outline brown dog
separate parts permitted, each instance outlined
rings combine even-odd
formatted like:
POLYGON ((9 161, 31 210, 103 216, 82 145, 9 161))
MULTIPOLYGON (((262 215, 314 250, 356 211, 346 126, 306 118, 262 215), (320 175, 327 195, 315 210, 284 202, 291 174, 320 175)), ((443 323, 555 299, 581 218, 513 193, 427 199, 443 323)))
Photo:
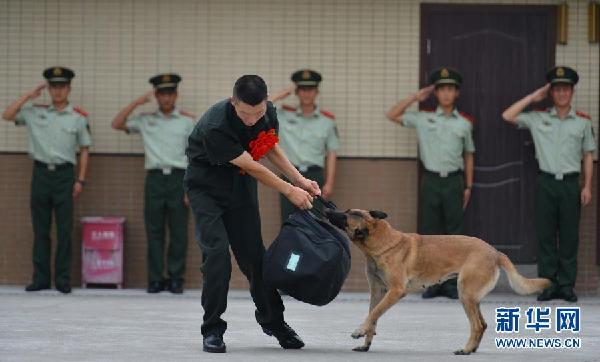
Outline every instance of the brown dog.
POLYGON ((487 325, 481 314, 479 303, 481 299, 495 287, 501 267, 506 273, 512 289, 523 295, 540 291, 551 285, 548 279, 528 279, 520 275, 508 257, 479 238, 457 235, 424 235, 403 233, 392 228, 388 222, 384 220, 387 216, 384 212, 353 209, 343 212, 325 210, 325 214, 331 223, 346 232, 349 238, 367 257, 367 276, 370 288, 370 304, 369 313, 365 321, 351 336, 356 339, 366 336, 364 345, 353 349, 357 351, 368 351, 374 335, 377 321, 387 310, 408 293, 457 276, 459 297, 470 323, 470 336, 465 347, 453 353, 458 354, 469 354, 477 350, 487 325))

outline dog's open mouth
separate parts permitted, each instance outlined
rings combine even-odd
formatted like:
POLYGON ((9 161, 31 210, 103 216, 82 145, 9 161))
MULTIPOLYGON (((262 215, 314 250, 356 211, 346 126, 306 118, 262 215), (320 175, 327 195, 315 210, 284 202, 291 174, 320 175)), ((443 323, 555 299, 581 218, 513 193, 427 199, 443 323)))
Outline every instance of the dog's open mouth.
POLYGON ((342 212, 338 212, 334 210, 330 209, 325 209, 324 212, 325 215, 331 224, 343 230, 345 230, 348 226, 346 214, 342 212))

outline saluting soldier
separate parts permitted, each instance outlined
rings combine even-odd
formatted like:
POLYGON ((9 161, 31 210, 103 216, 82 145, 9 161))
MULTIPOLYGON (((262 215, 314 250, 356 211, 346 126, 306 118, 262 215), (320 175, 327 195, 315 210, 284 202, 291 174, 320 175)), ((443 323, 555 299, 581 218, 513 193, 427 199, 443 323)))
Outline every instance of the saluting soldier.
POLYGON ((71 105, 68 98, 71 90, 71 81, 76 74, 70 69, 58 66, 45 69, 43 76, 47 81, 19 98, 6 108, 2 116, 5 120, 14 121, 17 126, 27 126, 29 143, 28 151, 34 161, 31 185, 31 214, 34 235, 33 250, 33 282, 24 289, 28 291, 37 291, 51 288, 51 272, 50 268, 51 246, 50 231, 53 211, 56 224, 55 283, 56 289, 63 293, 70 293, 70 265, 73 219, 73 199, 77 197, 85 185, 91 139, 86 111, 71 105), (51 99, 51 104, 24 105, 29 101, 38 97, 47 88, 51 99), (78 151, 79 153, 79 168, 75 177, 78 151))
MULTIPOLYGON (((336 152, 339 147, 339 141, 334 114, 323 109, 316 104, 316 99, 319 93, 319 87, 322 77, 318 72, 308 69, 304 69, 293 72, 291 79, 294 85, 277 93, 271 97, 271 101, 275 102, 289 96, 293 91, 298 98, 299 104, 295 106, 284 104, 276 110, 280 126, 280 146, 294 166, 308 179, 317 181, 322 190, 323 198, 329 198, 334 189, 336 166, 336 152)), ((280 195, 281 213, 282 222, 286 220, 290 214, 297 209, 284 195, 280 195)))
POLYGON ((193 115, 175 107, 178 94, 177 87, 182 78, 176 74, 159 74, 149 79, 155 89, 135 100, 118 113, 112 123, 112 128, 129 133, 141 133, 144 145, 146 174, 144 202, 144 216, 147 240, 148 293, 158 293, 166 288, 171 292, 177 294, 183 293, 183 289, 187 248, 188 202, 183 189, 183 179, 187 162, 185 151, 187 140, 195 124, 193 115), (157 101, 159 109, 150 113, 142 113, 133 117, 128 117, 136 108, 151 101, 153 96, 157 101), (169 226, 170 241, 167 254, 167 268, 168 280, 164 276, 165 225, 169 226))
POLYGON ((596 148, 590 116, 573 108, 572 100, 579 77, 574 69, 563 65, 550 70, 546 77, 548 83, 509 107, 502 115, 505 120, 522 128, 530 129, 534 143, 539 167, 535 203, 535 225, 538 242, 538 276, 552 280, 553 284, 538 296, 538 301, 545 301, 553 299, 563 299, 570 302, 577 302, 577 296, 573 291, 577 273, 577 254, 579 243, 579 226, 581 206, 589 204, 592 196, 591 189, 593 166, 593 152, 596 148), (543 110, 528 112, 522 111, 531 104, 541 101, 547 97, 549 91, 553 107, 543 110), (583 161, 583 188, 579 187, 583 161))
POLYGON ((221 318, 226 309, 231 268, 230 245, 241 270, 249 281, 251 294, 256 308, 255 317, 265 334, 276 337, 282 348, 295 349, 305 346, 302 340, 284 320, 284 307, 278 291, 265 286, 262 276, 262 263, 265 250, 262 239, 257 192, 257 180, 287 196, 293 204, 302 209, 312 208, 312 196, 321 194, 317 182, 308 180, 296 170, 277 144, 279 126, 275 107, 267 99, 267 87, 263 79, 256 75, 244 75, 235 82, 232 98, 223 100, 210 107, 200 119, 189 138, 189 144, 186 152, 189 160, 184 182, 196 223, 196 237, 203 254, 202 270, 203 274, 202 303, 204 314, 202 328, 203 350, 207 352, 226 352, 223 336, 228 324, 221 318), (258 162, 265 155, 294 184, 284 181, 258 162))
MULTIPOLYGON (((459 96, 462 77, 456 70, 448 67, 441 67, 430 74, 430 85, 399 102, 386 113, 387 118, 404 126, 415 128, 418 138, 419 156, 424 168, 420 194, 420 233, 425 234, 462 234, 464 210, 469 201, 473 184, 473 154, 475 150, 472 134, 474 118, 456 109, 456 102, 459 96), (437 109, 432 111, 405 112, 414 101, 423 102, 433 93, 437 101, 437 109)), ((443 283, 429 287, 423 294, 424 299, 444 295, 453 299, 458 299, 456 278, 452 278, 443 283)))

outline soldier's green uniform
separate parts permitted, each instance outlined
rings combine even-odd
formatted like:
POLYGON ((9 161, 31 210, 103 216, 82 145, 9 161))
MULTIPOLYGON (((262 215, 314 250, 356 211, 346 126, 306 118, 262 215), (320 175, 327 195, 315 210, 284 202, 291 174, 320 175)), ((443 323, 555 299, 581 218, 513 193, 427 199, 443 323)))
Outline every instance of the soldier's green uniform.
MULTIPOLYGON (((304 116, 301 107, 295 107, 288 105, 283 105, 276 110, 280 126, 280 145, 291 162, 305 178, 316 181, 322 189, 325 179, 324 170, 327 153, 339 149, 339 140, 336 126, 334 122, 335 116, 317 106, 311 115, 304 116)), ((292 75, 292 81, 299 87, 317 87, 322 79, 320 74, 311 70, 299 70, 292 75)), ((280 195, 281 213, 282 222, 287 219, 289 215, 297 209, 284 195, 280 195)), ((319 208, 323 205, 318 204, 314 206, 319 208)))
POLYGON ((462 115, 455 109, 449 117, 445 115, 439 107, 434 112, 406 112, 402 118, 403 125, 416 128, 419 147, 419 155, 424 167, 424 171, 421 188, 421 195, 420 214, 421 223, 420 234, 462 234, 464 177, 464 161, 463 152, 473 153, 475 149, 472 137, 472 125, 468 118, 462 115))
MULTIPOLYGON (((537 185, 535 207, 535 224, 539 248, 538 253, 538 276, 550 279, 562 290, 571 291, 575 283, 577 271, 577 253, 579 242, 580 194, 579 176, 581 169, 581 161, 584 153, 593 152, 596 147, 589 116, 571 109, 564 120, 560 119, 554 107, 543 111, 523 112, 517 118, 517 126, 530 130, 534 143, 540 172, 537 178, 537 185)), ((555 67, 547 75, 549 83, 563 83, 576 84, 577 76, 570 67, 555 67)))
MULTIPOLYGON (((53 210, 55 215, 57 240, 55 258, 55 284, 60 291, 67 285, 70 292, 70 271, 71 241, 73 222, 73 200, 72 196, 75 179, 74 167, 77 163, 77 153, 81 147, 90 147, 92 143, 88 126, 87 113, 79 108, 69 105, 60 112, 52 105, 23 106, 15 118, 16 126, 27 126, 29 143, 28 148, 29 154, 34 160, 31 188, 30 208, 34 234, 33 251, 33 281, 31 290, 49 288, 51 281, 50 258, 51 248, 50 230, 53 210)), ((69 68, 53 67, 46 70, 43 76, 51 83, 68 83, 75 75, 69 68)))
MULTIPOLYGON (((420 215, 420 233, 432 235, 457 234, 462 234, 463 214, 463 202, 465 186, 464 173, 464 153, 475 153, 475 148, 472 136, 473 125, 471 117, 455 109, 450 115, 446 115, 439 106, 435 111, 405 112, 402 116, 402 125, 415 128, 417 134, 419 149, 419 156, 424 168, 421 182, 419 211, 420 215)), ((461 77, 457 72, 449 68, 442 68, 432 73, 431 83, 435 85, 442 84, 454 84, 460 87, 461 77)), ((455 293, 456 289, 456 279, 452 279, 444 284, 444 288, 455 293)))
MULTIPOLYGON (((141 133, 144 145, 146 177, 145 181, 144 216, 147 239, 147 263, 149 288, 161 289, 163 282, 165 238, 165 224, 168 224, 170 240, 167 256, 167 272, 171 291, 178 289, 182 291, 187 250, 188 209, 184 202, 183 178, 187 164, 185 152, 188 138, 195 124, 193 115, 176 109, 166 116, 160 110, 150 113, 145 113, 129 118, 126 124, 128 133, 141 133)), ((150 79, 157 90, 165 90, 174 91, 181 78, 173 74, 161 74, 150 79)))
MULTIPOLYGON (((475 153, 475 148, 472 136, 472 119, 467 115, 455 110, 447 117, 439 107, 435 111, 427 112, 405 112, 402 117, 402 124, 416 129, 419 148, 419 156, 425 170, 421 187, 421 194, 420 215, 421 223, 420 234, 462 234, 464 182, 463 176, 464 164, 463 153, 475 153)), ((449 78, 454 75, 452 71, 444 68, 433 74, 445 74, 449 78)), ((437 82, 433 79, 432 84, 443 84, 448 82, 437 82)), ((442 80, 447 79, 440 76, 442 80)))

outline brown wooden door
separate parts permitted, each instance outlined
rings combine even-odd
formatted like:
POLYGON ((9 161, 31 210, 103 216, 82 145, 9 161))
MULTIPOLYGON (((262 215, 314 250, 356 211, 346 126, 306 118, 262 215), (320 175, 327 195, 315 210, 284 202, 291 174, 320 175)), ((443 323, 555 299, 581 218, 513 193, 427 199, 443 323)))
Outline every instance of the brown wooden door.
MULTIPOLYGON (((534 148, 529 131, 513 128, 501 119, 501 114, 505 108, 528 93, 544 84, 546 70, 554 64, 555 44, 554 20, 555 8, 551 6, 442 5, 422 4, 421 10, 421 84, 426 85, 429 72, 440 66, 452 66, 463 74, 463 84, 457 109, 475 116, 474 139, 476 144, 474 185, 471 201, 465 213, 465 234, 480 237, 508 255, 514 261, 522 263, 534 262, 537 248, 534 227, 534 200, 537 165, 534 155, 534 148)), ((433 102, 429 101, 425 106, 432 106, 433 102)))

